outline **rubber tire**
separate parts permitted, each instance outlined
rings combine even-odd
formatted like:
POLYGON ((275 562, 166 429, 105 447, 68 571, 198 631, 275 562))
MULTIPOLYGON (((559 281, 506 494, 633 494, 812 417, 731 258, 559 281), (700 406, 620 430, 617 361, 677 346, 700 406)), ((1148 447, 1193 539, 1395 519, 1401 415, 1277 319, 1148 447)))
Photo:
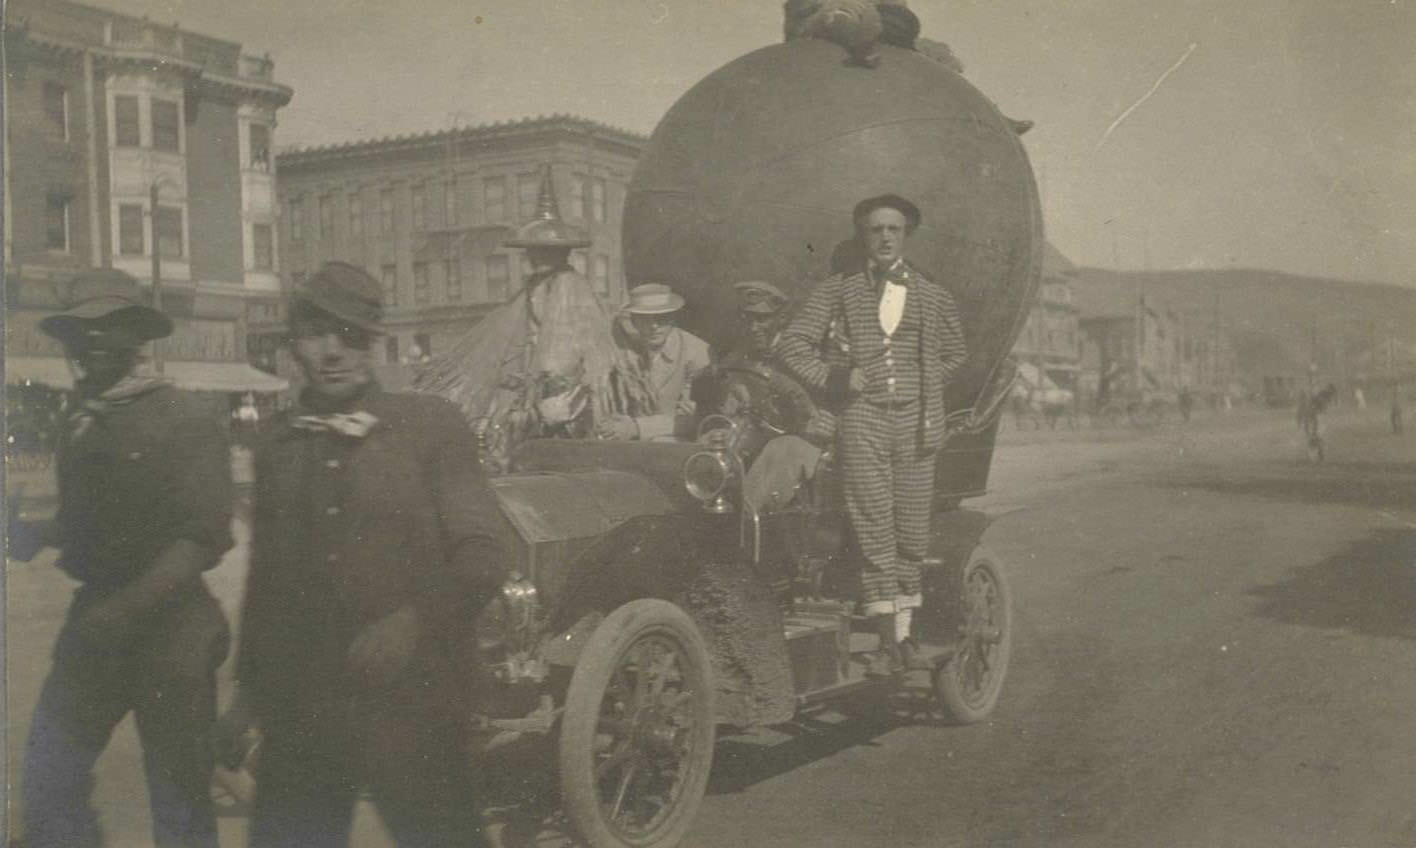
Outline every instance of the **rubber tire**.
POLYGON ((640 599, 619 607, 601 622, 583 648, 568 687, 558 742, 558 769, 563 808, 571 828, 591 848, 670 848, 682 840, 692 823, 707 788, 715 738, 712 678, 709 652, 701 634, 689 616, 675 604, 655 599, 640 599), (595 740, 602 700, 614 669, 628 649, 647 634, 667 635, 676 641, 692 667, 685 672, 693 676, 695 724, 687 775, 675 808, 664 822, 645 838, 626 841, 610 827, 602 813, 595 774, 595 740))
POLYGON ((995 647, 990 679, 982 693, 968 693, 960 678, 961 669, 958 656, 944 664, 935 675, 934 688, 947 719, 958 724, 972 724, 986 719, 994 710, 1001 694, 1011 655, 1012 629, 1012 605, 1011 592, 998 561, 984 545, 980 544, 974 548, 963 570, 959 589, 961 593, 960 608, 966 616, 968 601, 966 590, 971 574, 982 571, 992 583, 997 593, 998 603, 1000 638, 995 647))

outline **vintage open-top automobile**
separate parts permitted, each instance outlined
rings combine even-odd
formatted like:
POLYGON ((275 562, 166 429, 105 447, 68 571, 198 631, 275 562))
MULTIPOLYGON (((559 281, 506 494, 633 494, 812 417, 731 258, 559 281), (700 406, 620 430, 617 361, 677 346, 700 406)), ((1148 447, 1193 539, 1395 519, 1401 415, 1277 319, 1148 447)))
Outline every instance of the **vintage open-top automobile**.
POLYGON ((516 448, 509 473, 493 479, 522 578, 508 585, 480 633, 495 679, 478 718, 491 750, 531 736, 554 739, 561 810, 574 833, 591 846, 670 846, 682 839, 706 790, 717 728, 768 725, 860 692, 926 692, 957 723, 978 722, 995 708, 1009 664, 1011 599, 1001 566, 981 541, 989 519, 958 504, 985 491, 1000 406, 1014 376, 1006 356, 1026 316, 1037 284, 1042 245, 1039 203, 1019 130, 954 70, 912 50, 883 45, 872 68, 843 63, 839 46, 807 39, 756 50, 710 75, 675 104, 653 135, 636 169, 625 208, 626 277, 669 282, 689 299, 684 323, 716 346, 732 345, 734 281, 769 279, 799 299, 814 281, 851 262, 851 206, 862 197, 889 191, 908 195, 926 218, 909 242, 909 258, 952 292, 962 311, 971 358, 946 390, 951 433, 937 460, 935 514, 922 611, 912 625, 924 659, 919 668, 888 678, 866 677, 860 655, 876 647, 876 637, 857 631, 851 587, 852 552, 830 446, 763 478, 756 465, 772 440, 798 438, 752 403, 730 416, 705 416, 695 439, 674 443, 533 439, 516 448))

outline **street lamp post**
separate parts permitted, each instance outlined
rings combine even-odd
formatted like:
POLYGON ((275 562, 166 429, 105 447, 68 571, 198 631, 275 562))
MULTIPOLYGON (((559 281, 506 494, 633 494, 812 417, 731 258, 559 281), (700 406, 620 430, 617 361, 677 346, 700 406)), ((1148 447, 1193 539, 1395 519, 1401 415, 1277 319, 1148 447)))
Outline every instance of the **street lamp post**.
MULTIPOLYGON (((161 258, 158 225, 159 190, 162 180, 159 178, 153 182, 150 188, 150 217, 152 233, 151 268, 151 287, 152 307, 158 311, 162 310, 161 258)), ((159 375, 164 374, 164 363, 161 338, 152 342, 154 368, 159 375)))

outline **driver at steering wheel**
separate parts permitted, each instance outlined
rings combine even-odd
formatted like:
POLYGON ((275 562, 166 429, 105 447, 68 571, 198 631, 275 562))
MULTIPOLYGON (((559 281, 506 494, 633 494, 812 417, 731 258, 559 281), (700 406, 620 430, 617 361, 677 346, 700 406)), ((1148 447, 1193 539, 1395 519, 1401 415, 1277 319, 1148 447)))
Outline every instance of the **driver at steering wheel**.
POLYGON ((733 286, 738 299, 739 341, 729 352, 717 358, 712 368, 696 386, 698 409, 719 413, 746 424, 753 437, 748 440, 751 453, 776 436, 792 434, 802 437, 819 448, 827 447, 834 436, 834 420, 830 413, 818 409, 805 388, 781 369, 772 356, 772 351, 786 323, 788 298, 782 290, 770 283, 761 281, 742 281, 733 286))

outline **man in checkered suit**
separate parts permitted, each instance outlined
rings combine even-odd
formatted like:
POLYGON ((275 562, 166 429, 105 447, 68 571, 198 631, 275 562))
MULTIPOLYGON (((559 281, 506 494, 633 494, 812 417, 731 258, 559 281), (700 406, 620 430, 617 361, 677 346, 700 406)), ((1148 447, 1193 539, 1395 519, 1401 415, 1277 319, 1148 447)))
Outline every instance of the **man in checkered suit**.
POLYGON ((778 342, 776 353, 785 366, 808 385, 844 402, 838 433, 847 513, 862 556, 860 584, 863 612, 875 619, 882 646, 868 668, 871 675, 889 676, 909 664, 900 644, 907 641, 912 610, 922 605, 920 569, 927 552, 935 458, 945 436, 944 388, 966 359, 966 345, 952 294, 904 259, 905 244, 922 219, 914 203, 892 194, 862 200, 853 210, 857 236, 866 257, 862 266, 830 277, 817 286, 778 342))

